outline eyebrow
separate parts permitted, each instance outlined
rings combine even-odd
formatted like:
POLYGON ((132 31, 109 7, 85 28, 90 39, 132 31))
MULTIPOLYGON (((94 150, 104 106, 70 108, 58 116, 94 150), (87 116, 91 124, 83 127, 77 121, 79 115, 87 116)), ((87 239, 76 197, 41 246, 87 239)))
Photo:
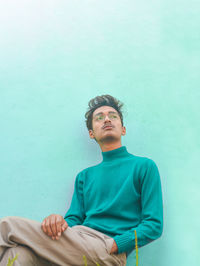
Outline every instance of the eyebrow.
MULTIPOLYGON (((101 112, 97 113, 94 117, 96 117, 98 115, 103 114, 103 112, 101 112)), ((119 114, 117 112, 111 111, 108 113, 119 114)))

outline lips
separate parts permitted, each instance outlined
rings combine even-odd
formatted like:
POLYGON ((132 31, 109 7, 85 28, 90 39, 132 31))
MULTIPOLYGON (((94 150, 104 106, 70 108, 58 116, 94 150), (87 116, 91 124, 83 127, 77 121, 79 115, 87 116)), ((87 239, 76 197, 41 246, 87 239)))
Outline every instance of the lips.
POLYGON ((109 125, 105 126, 102 128, 105 129, 113 128, 114 127, 110 125, 108 126, 109 125))

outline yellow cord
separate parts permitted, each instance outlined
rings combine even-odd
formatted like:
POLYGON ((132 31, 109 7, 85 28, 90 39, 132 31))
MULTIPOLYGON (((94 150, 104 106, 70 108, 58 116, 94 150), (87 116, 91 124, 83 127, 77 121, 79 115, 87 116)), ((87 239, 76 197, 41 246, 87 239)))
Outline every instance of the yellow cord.
POLYGON ((135 231, 135 242, 136 256, 136 266, 138 266, 138 251, 137 238, 137 234, 135 229, 134 233, 135 231))
POLYGON ((85 266, 87 266, 87 260, 85 255, 83 255, 83 259, 85 264, 85 266))

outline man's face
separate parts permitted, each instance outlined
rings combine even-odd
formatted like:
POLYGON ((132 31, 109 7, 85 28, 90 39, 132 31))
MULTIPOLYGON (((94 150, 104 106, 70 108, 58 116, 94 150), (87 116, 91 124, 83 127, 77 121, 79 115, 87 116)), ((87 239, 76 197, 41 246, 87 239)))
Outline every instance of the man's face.
POLYGON ((121 121, 120 117, 118 113, 113 107, 107 106, 102 106, 98 108, 93 112, 92 126, 93 124, 93 130, 89 130, 89 132, 90 138, 94 138, 98 143, 106 143, 119 141, 121 139, 121 135, 125 135, 126 131, 125 127, 123 127, 121 121))

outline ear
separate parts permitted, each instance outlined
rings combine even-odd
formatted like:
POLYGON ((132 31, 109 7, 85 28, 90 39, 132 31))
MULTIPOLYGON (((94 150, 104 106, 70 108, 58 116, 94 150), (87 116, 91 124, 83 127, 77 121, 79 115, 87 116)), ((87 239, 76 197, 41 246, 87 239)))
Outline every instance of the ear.
POLYGON ((126 135, 126 129, 123 125, 122 130, 122 134, 123 136, 126 135))
POLYGON ((92 140, 94 138, 93 131, 94 130, 89 130, 89 135, 92 140))

